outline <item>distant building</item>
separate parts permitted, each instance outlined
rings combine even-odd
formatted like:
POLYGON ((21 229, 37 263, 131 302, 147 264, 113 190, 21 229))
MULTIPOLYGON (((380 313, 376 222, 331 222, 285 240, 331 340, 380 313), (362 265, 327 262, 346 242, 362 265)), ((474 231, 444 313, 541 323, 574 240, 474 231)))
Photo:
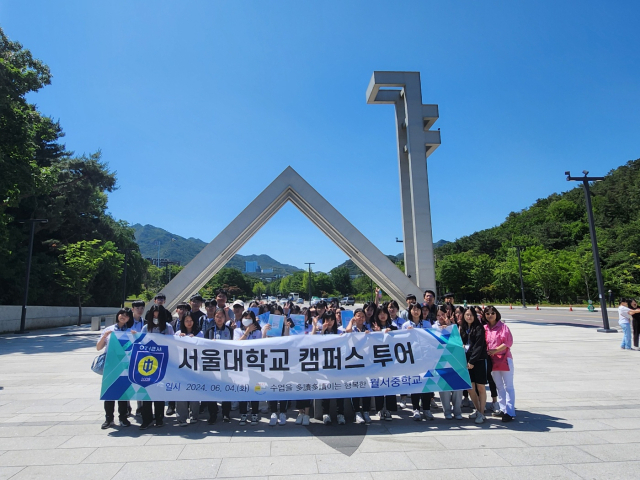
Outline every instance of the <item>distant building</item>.
POLYGON ((160 263, 158 266, 158 261, 157 257, 151 258, 153 257, 146 257, 145 259, 151 263, 151 264, 160 268, 164 268, 168 266, 169 265, 180 265, 180 261, 175 261, 164 258, 160 258, 160 263))
POLYGON ((273 269, 271 268, 269 269, 261 269, 261 272, 264 273, 273 273, 273 269))
POLYGON ((260 267, 258 266, 257 261, 245 261, 245 273, 257 273, 260 271, 260 267))

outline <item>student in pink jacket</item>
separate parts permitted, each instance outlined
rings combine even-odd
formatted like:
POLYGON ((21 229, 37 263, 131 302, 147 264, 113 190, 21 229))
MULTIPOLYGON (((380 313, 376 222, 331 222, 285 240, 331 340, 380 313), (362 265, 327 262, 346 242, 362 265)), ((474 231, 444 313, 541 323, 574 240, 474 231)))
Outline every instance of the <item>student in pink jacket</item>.
POLYGON ((502 422, 509 422, 516 416, 515 409, 515 393, 513 381, 514 367, 511 349, 513 342, 513 338, 508 326, 501 321, 501 315, 494 306, 487 306, 484 311, 484 315, 488 322, 485 326, 485 330, 487 347, 487 351, 492 360, 493 369, 491 373, 496 385, 498 392, 498 401, 500 409, 497 415, 502 417, 502 422))

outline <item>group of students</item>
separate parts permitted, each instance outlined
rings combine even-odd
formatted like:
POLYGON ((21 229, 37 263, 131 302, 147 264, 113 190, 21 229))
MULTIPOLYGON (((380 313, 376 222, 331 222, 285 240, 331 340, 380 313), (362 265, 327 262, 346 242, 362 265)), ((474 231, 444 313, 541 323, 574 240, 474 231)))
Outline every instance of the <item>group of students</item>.
MULTIPOLYGON (((343 307, 321 301, 307 308, 288 302, 283 306, 252 301, 248 308, 259 308, 258 315, 268 313, 285 316, 282 334, 287 336, 293 324, 288 317, 293 314, 303 314, 305 319, 304 334, 336 335, 381 332, 417 328, 442 328, 456 324, 463 342, 472 386, 470 390, 438 392, 445 420, 462 420, 462 406, 476 410, 468 417, 478 424, 484 423, 488 412, 508 423, 515 417, 515 394, 513 382, 512 334, 495 307, 472 307, 454 306, 451 296, 441 305, 435 305, 435 293, 428 289, 423 295, 424 303, 418 303, 415 295, 407 295, 404 310, 395 301, 366 303, 353 311, 353 317, 344 325, 342 321, 343 307), (486 404, 486 383, 490 386, 492 401, 486 404)), ((193 295, 189 301, 177 305, 175 318, 164 306, 166 298, 163 294, 156 295, 154 303, 144 315, 145 302, 139 300, 132 302, 132 309, 122 309, 116 314, 117 322, 104 330, 96 346, 98 350, 107 348, 111 331, 123 331, 181 336, 191 336, 209 339, 242 341, 268 337, 269 324, 261 327, 253 310, 245 309, 244 301, 236 300, 228 307, 226 291, 219 290, 214 298, 206 301, 199 295, 193 295)), ((177 415, 177 423, 182 426, 197 422, 200 414, 207 412, 210 426, 216 423, 219 410, 218 402, 169 402, 165 411, 165 401, 138 401, 135 415, 141 417, 140 429, 163 426, 165 416, 177 415)), ((222 421, 231 422, 231 410, 239 409, 239 425, 258 424, 260 414, 259 401, 226 402, 221 402, 222 421)), ((409 395, 412 408, 410 418, 417 421, 435 420, 431 409, 437 406, 434 393, 417 393, 409 395)), ((379 420, 392 421, 392 412, 407 408, 408 400, 406 395, 374 396, 374 404, 379 420)), ((269 401, 269 426, 285 425, 291 401, 269 401)), ((371 397, 350 398, 357 423, 370 424, 371 397)), ((299 425, 309 425, 311 400, 296 400, 297 417, 295 423, 299 425)), ((128 401, 117 401, 120 426, 127 427, 131 425, 128 418, 134 414, 128 401)), ((106 429, 114 425, 115 401, 104 401, 105 421, 101 428, 106 429)), ((339 425, 345 425, 345 398, 334 399, 336 406, 336 420, 339 425)), ((321 403, 323 424, 331 424, 330 407, 332 399, 323 399, 321 403)))

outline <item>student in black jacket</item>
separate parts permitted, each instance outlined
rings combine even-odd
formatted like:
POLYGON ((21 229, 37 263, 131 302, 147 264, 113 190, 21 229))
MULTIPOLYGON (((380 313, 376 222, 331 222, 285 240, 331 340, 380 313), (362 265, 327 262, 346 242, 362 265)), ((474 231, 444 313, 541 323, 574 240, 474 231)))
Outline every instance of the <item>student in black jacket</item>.
POLYGON ((469 393, 477 411, 468 417, 474 419, 476 424, 484 423, 485 419, 484 412, 486 401, 487 365, 487 348, 484 328, 477 316, 474 309, 470 307, 465 310, 463 318, 464 322, 460 329, 461 338, 466 352, 466 356, 472 387, 469 393))

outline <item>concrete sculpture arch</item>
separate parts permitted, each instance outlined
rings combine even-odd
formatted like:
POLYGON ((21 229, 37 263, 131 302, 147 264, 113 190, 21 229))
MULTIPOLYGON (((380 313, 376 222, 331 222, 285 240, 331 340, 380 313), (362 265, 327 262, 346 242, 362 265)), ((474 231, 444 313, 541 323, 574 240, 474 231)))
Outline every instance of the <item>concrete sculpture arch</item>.
POLYGON ((239 250, 258 231, 289 201, 295 206, 330 239, 366 274, 403 306, 406 294, 413 293, 421 299, 421 292, 416 283, 411 280, 290 166, 289 166, 261 193, 172 280, 162 291, 167 297, 166 307, 173 310, 178 303, 186 299, 205 285, 239 250))

